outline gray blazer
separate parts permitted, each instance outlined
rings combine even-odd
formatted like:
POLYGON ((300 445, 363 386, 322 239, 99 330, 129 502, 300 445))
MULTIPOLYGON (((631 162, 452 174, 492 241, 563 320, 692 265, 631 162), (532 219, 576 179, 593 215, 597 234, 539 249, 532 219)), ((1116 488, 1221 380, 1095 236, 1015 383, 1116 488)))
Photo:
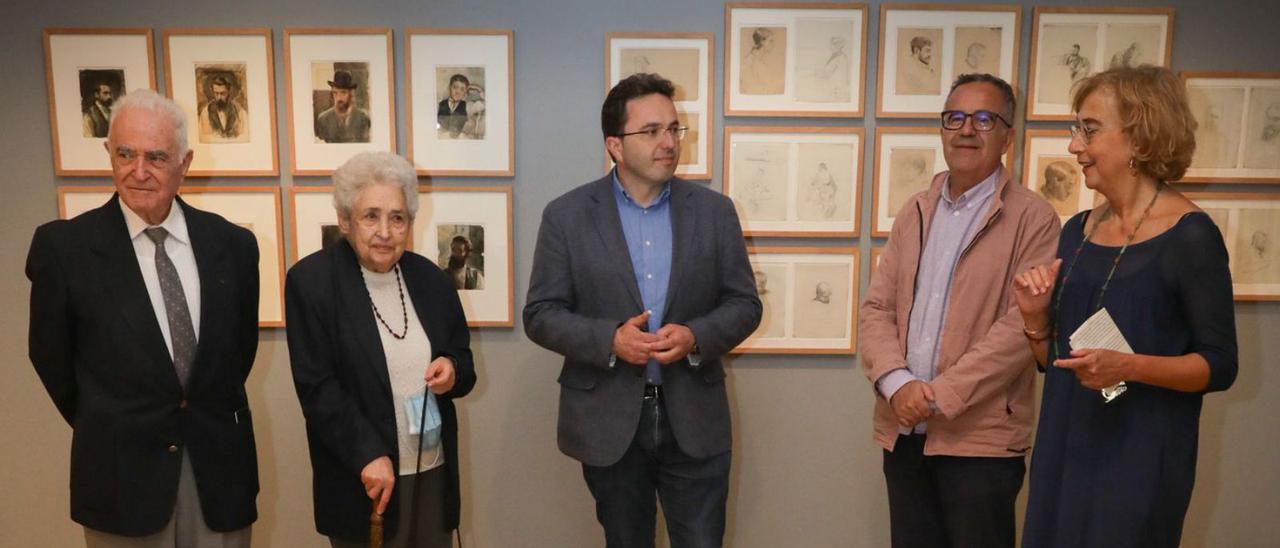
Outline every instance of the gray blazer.
MULTIPOLYGON (((638 427, 644 388, 641 366, 621 362, 609 367, 614 331, 628 318, 642 313, 643 308, 613 192, 611 175, 573 190, 551 202, 544 210, 523 318, 527 336, 536 343, 566 357, 558 380, 561 385, 557 442, 562 452, 588 465, 603 466, 617 462, 627 450, 638 427)), ((676 440, 682 451, 695 458, 705 458, 729 451, 731 439, 729 413, 721 357, 745 339, 758 325, 762 312, 738 219, 732 202, 725 196, 680 179, 671 180, 671 199, 674 249, 664 323, 679 323, 691 328, 700 350, 701 363, 695 368, 686 360, 664 367, 664 399, 676 440)))

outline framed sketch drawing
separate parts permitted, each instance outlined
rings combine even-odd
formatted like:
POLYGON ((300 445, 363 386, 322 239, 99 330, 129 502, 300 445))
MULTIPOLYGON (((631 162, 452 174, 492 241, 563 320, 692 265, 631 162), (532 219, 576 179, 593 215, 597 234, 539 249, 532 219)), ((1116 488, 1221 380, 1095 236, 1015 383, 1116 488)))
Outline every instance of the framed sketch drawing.
POLYGON ((1027 120, 1071 120, 1070 100, 1074 85, 1089 75, 1116 66, 1135 66, 1143 64, 1169 66, 1171 56, 1174 10, 1170 8, 1100 8, 1040 7, 1036 6, 1033 13, 1031 64, 1027 97, 1027 120))
POLYGON ((877 117, 936 117, 942 110, 951 84, 959 75, 969 73, 990 73, 1016 85, 1021 7, 997 5, 952 5, 882 4, 880 16, 880 57, 877 76, 877 117))
POLYGON ((272 35, 270 29, 172 29, 164 31, 166 83, 167 94, 181 106, 188 120, 188 144, 194 154, 188 177, 223 176, 274 176, 279 174, 277 151, 272 35))
POLYGON ((292 231, 290 235, 290 264, 294 264, 300 259, 330 246, 344 238, 337 223, 337 216, 333 201, 332 186, 295 186, 289 188, 290 207, 292 214, 292 231))
POLYGON ((1182 182, 1280 183, 1280 73, 1184 72, 1180 74, 1185 83, 1192 112, 1198 123, 1195 156, 1182 182))
POLYGON ((392 53, 391 30, 383 28, 338 28, 332 29, 286 28, 284 32, 286 67, 286 100, 288 114, 291 172, 295 175, 327 175, 356 153, 371 150, 395 151, 394 86, 391 67, 392 53))
POLYGON ((514 313, 512 203, 511 187, 459 188, 440 188, 421 186, 419 211, 413 228, 411 245, 415 251, 435 261, 455 281, 470 327, 512 327, 514 313))
POLYGON ((111 174, 110 160, 103 147, 109 127, 111 109, 114 101, 134 89, 156 89, 153 37, 150 29, 62 28, 46 28, 43 33, 46 73, 55 174, 59 176, 102 176, 111 174))
POLYGON ((754 247, 748 249, 757 288, 763 307, 761 322, 755 331, 732 352, 739 353, 803 354, 853 354, 856 350, 856 332, 859 278, 858 249, 849 247, 754 247))
POLYGON ((866 51, 867 8, 865 4, 842 3, 776 4, 769 3, 749 4, 727 3, 726 7, 725 90, 725 116, 851 117, 862 116, 862 85, 866 51))
POLYGON ((1236 301, 1263 301, 1280 300, 1280 231, 1280 196, 1272 193, 1186 193, 1185 195, 1211 216, 1221 231, 1229 255, 1234 297, 1236 301))
MULTIPOLYGON (((259 249, 259 327, 281 327, 285 326, 283 300, 284 265, 279 187, 201 187, 183 186, 180 191, 181 198, 193 207, 220 215, 229 221, 249 230, 255 235, 259 249)), ((58 194, 60 217, 66 219, 103 205, 113 196, 115 189, 109 186, 91 187, 59 187, 58 194)))
POLYGON ((451 176, 514 176, 514 99, 513 30, 408 29, 405 52, 409 135, 408 158, 422 175, 451 176))
POLYGON ((724 193, 733 199, 746 236, 853 237, 858 235, 861 188, 863 128, 848 127, 803 128, 798 127, 726 127, 725 132, 724 193))
MULTIPOLYGON (((680 156, 675 175, 686 179, 705 180, 712 178, 712 144, 711 133, 714 103, 712 82, 714 38, 713 33, 606 33, 605 93, 624 78, 637 73, 656 73, 672 81, 675 87, 674 101, 680 125, 689 128, 685 137, 680 140, 680 156)), ((612 169, 613 163, 606 152, 605 156, 606 170, 612 169)))
POLYGON ((1066 151, 1071 139, 1069 130, 1030 129, 1026 131, 1022 168, 1022 181, 1024 186, 1037 192, 1052 205, 1063 223, 1077 213, 1092 208, 1104 198, 1086 187, 1082 170, 1074 155, 1066 151))

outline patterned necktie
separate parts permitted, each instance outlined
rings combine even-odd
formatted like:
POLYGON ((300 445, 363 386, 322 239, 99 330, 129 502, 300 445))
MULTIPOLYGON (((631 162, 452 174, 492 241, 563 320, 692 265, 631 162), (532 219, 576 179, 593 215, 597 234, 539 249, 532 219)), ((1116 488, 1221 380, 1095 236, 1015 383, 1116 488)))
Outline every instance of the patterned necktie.
POLYGON ((163 227, 145 228, 144 233, 155 243, 155 263, 172 341, 174 366, 182 386, 185 389, 195 357, 197 343, 187 302, 177 270, 164 248, 164 241, 169 234, 163 227))

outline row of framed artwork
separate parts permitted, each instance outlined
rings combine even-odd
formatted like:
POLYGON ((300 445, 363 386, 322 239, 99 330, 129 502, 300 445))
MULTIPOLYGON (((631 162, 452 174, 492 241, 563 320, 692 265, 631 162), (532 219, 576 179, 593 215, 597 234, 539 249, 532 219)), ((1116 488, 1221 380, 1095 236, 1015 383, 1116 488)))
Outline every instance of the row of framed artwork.
MULTIPOLYGON (((407 29, 405 43, 408 157, 421 175, 480 176, 510 176, 514 174, 514 113, 513 34, 510 30, 472 29, 407 29)), ((296 175, 326 175, 354 154, 368 150, 397 150, 391 28, 285 28, 284 33, 285 77, 290 172, 296 175)), ((167 94, 186 112, 188 143, 195 152, 190 177, 279 175, 272 33, 271 29, 170 29, 163 31, 167 94)), ((130 89, 157 88, 151 29, 50 28, 43 32, 56 175, 65 176, 101 176, 111 172, 100 145, 108 132, 111 104, 130 89)))

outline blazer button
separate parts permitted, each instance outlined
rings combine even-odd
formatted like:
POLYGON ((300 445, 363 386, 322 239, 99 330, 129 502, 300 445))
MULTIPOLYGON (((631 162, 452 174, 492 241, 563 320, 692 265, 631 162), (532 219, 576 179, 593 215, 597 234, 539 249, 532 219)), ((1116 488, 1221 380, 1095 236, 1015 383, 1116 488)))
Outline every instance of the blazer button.
POLYGON ((178 446, 175 444, 171 444, 168 448, 168 452, 172 453, 176 453, 178 450, 178 446))

